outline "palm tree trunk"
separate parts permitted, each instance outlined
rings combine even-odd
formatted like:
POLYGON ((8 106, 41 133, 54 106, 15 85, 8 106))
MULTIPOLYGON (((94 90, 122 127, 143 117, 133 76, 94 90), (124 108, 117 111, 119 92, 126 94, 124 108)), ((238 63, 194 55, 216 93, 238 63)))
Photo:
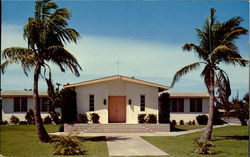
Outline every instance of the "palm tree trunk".
POLYGON ((214 70, 211 70, 210 73, 210 86, 209 93, 210 97, 209 104, 209 114, 208 123, 206 129, 202 135, 200 136, 200 140, 204 140, 203 141, 207 140, 211 140, 212 132, 213 128, 213 124, 214 110, 214 98, 215 100, 214 91, 214 70))
POLYGON ((45 142, 50 142, 51 139, 44 127, 43 124, 43 123, 40 113, 40 104, 38 90, 38 81, 41 68, 42 67, 38 64, 35 69, 34 74, 34 79, 33 96, 33 103, 35 106, 35 114, 34 112, 35 118, 36 128, 39 140, 42 142, 47 143, 45 142))

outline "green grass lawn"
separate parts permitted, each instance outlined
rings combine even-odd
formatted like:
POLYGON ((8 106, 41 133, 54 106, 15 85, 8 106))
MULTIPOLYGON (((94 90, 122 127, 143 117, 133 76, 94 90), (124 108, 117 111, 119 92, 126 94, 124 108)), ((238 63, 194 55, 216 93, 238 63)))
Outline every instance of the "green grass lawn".
MULTIPOLYGON (((13 125, 11 126, 1 125, 0 148, 0 154, 1 154, 7 157, 48 157, 52 156, 57 157, 62 157, 58 155, 52 155, 53 149, 53 144, 45 143, 45 144, 40 142, 37 138, 36 129, 34 125, 19 125, 15 126, 13 125)), ((86 155, 83 156, 100 157, 108 156, 108 151, 105 139, 105 137, 86 137, 82 138, 78 138, 86 148, 86 155)), ((50 132, 57 132, 60 126, 56 125, 45 125, 47 131, 50 132)))
MULTIPOLYGON (((50 156, 59 157, 63 157, 56 155, 52 155, 53 149, 53 144, 39 142, 37 138, 35 126, 33 125, 24 125, 10 126, 0 125, 1 129, 0 135, 0 154, 1 154, 7 157, 52 157, 50 156)), ((214 150, 216 154, 212 156, 219 157, 247 157, 248 137, 248 130, 247 126, 226 126, 228 127, 218 128, 214 129, 213 136, 213 142, 216 146, 214 150)), ((143 138, 171 155, 171 157, 188 157, 199 156, 192 153, 193 151, 193 140, 198 137, 201 133, 195 133, 191 134, 175 137, 143 137, 143 138)), ((86 148, 86 155, 82 156, 101 157, 108 157, 108 151, 105 139, 105 137, 83 137, 79 139, 86 148)), ((45 125, 47 132, 58 132, 59 126, 57 125, 45 125)), ((185 125, 183 126, 177 126, 177 128, 184 130, 188 130, 203 127, 205 126, 191 126, 185 125)))
MULTIPOLYGON (((226 127, 218 128, 214 129, 213 133, 213 137, 212 140, 216 147, 214 149, 215 155, 211 155, 214 157, 246 157, 248 154, 248 127, 246 126, 228 126, 226 127)), ((169 156, 176 157, 189 157, 198 156, 200 155, 193 154, 193 140, 198 137, 201 133, 202 132, 197 132, 199 133, 196 133, 185 135, 174 137, 142 137, 146 140, 164 151, 165 151, 171 155, 169 156)))

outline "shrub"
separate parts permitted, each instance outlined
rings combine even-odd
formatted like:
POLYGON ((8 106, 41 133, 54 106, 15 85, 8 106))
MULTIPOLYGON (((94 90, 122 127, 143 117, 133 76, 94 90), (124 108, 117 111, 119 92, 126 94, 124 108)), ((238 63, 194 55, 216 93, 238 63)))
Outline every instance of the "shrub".
POLYGON ((32 109, 28 109, 30 110, 26 113, 25 118, 28 124, 35 124, 34 111, 32 109))
POLYGON ((157 115, 153 114, 148 114, 146 119, 147 121, 147 123, 157 123, 157 115))
POLYGON ((169 93, 162 93, 159 97, 159 123, 170 123, 170 105, 169 101, 170 101, 169 97, 169 93))
POLYGON ((19 125, 27 125, 28 124, 27 121, 21 121, 20 120, 19 125))
POLYGON ((50 114, 52 121, 56 124, 60 124, 61 123, 60 114, 60 113, 55 112, 51 112, 50 114))
POLYGON ((19 118, 13 115, 12 115, 10 119, 10 121, 11 123, 16 125, 17 124, 18 124, 20 120, 19 119, 19 118))
POLYGON ((90 115, 92 123, 99 123, 99 120, 100 116, 96 113, 91 113, 90 115))
POLYGON ((171 124, 175 126, 177 124, 176 120, 172 120, 171 124))
POLYGON ((224 122, 221 118, 221 116, 220 112, 219 112, 217 107, 214 107, 214 111, 213 124, 216 125, 220 125, 224 124, 224 122))
POLYGON ((180 120, 179 123, 180 125, 184 125, 184 120, 180 120))
POLYGON ((9 124, 8 123, 8 121, 4 120, 6 121, 0 121, 0 124, 5 125, 9 124))
POLYGON ((176 120, 172 120, 172 122, 170 122, 170 130, 173 131, 175 130, 175 127, 177 123, 176 124, 176 120))
POLYGON ((88 121, 88 117, 87 114, 86 114, 82 113, 84 114, 79 114, 78 121, 80 123, 88 123, 89 119, 88 121))
POLYGON ((195 120, 193 120, 192 123, 192 125, 195 125, 195 120))
POLYGON ((146 114, 138 114, 138 123, 145 123, 146 121, 146 114))
POLYGON ((57 136, 53 141, 55 145, 54 146, 54 150, 53 154, 56 155, 84 155, 85 153, 84 147, 83 146, 79 140, 78 141, 77 137, 72 136, 68 135, 70 136, 57 136))
POLYGON ((210 141, 205 140, 205 141, 197 139, 193 142, 195 148, 194 151, 194 153, 199 154, 207 155, 205 154, 211 155, 213 154, 212 147, 215 147, 213 143, 210 141))
POLYGON ((208 116, 206 115, 198 115, 196 118, 197 121, 199 125, 206 125, 208 121, 208 116))
POLYGON ((239 100, 235 98, 233 100, 233 102, 232 102, 236 117, 240 120, 242 126, 243 125, 247 125, 247 122, 249 118, 249 94, 247 93, 242 100, 239 100))
POLYGON ((188 125, 193 125, 191 120, 190 122, 189 120, 188 125))
POLYGON ((44 124, 52 124, 52 118, 51 120, 50 116, 46 116, 43 121, 44 124))

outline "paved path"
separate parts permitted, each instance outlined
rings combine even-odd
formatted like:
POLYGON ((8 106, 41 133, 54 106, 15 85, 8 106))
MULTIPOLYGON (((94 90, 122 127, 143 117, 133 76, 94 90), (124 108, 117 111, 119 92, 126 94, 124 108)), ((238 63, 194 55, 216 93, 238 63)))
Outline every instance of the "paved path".
MULTIPOLYGON (((126 136, 124 135, 129 136, 178 136, 193 133, 202 131, 206 128, 198 128, 200 129, 196 129, 185 131, 179 131, 173 132, 175 131, 169 132, 161 132, 145 133, 87 133, 83 132, 77 133, 72 132, 71 135, 84 136, 126 136)), ((67 135, 71 133, 63 132, 56 132, 54 133, 49 133, 52 135, 67 135)), ((217 125, 212 128, 218 128, 228 126, 231 124, 225 124, 223 125, 217 125)))
POLYGON ((167 156, 168 154, 148 142, 144 140, 138 136, 129 136, 125 135, 123 136, 106 136, 107 143, 109 154, 109 156, 167 156))
MULTIPOLYGON (((167 132, 158 132, 158 136, 177 136, 189 134, 198 132, 203 131, 206 129, 205 127, 203 128, 194 129, 185 131, 167 132)), ((222 127, 229 126, 229 124, 225 124, 223 125, 214 125, 213 128, 218 128, 222 127)))

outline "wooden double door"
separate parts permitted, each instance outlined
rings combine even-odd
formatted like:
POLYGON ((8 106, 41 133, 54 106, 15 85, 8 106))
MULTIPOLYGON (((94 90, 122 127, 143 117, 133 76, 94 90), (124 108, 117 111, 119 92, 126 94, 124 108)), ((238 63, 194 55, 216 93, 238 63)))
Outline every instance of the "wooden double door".
POLYGON ((108 111, 108 115, 109 123, 125 123, 126 121, 126 96, 109 96, 108 111))

